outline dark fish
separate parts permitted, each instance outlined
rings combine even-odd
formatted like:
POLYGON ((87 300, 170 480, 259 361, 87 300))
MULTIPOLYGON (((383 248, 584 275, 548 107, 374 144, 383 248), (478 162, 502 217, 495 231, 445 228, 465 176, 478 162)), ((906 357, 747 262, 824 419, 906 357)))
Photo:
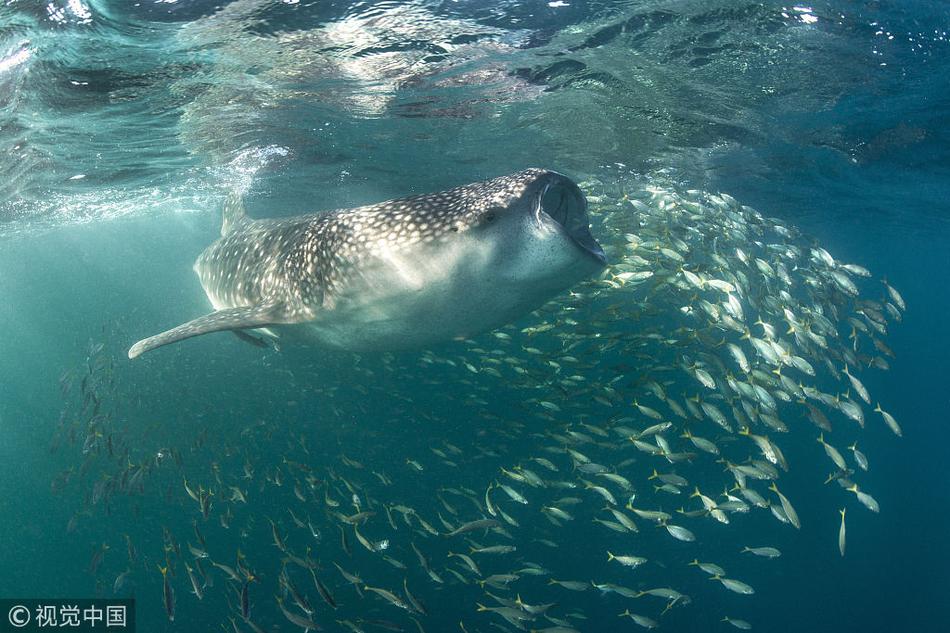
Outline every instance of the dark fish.
POLYGON ((135 547, 129 535, 125 535, 127 546, 127 552, 130 565, 136 562, 137 556, 137 552, 135 547))
POLYGON ((428 612, 424 604, 419 601, 410 591, 408 588, 407 581, 408 580, 404 579, 404 592, 409 602, 415 611, 424 615, 428 615, 428 612))
POLYGON ((309 616, 313 616, 313 610, 305 596, 301 595, 287 573, 286 568, 283 568, 281 572, 279 579, 282 585, 290 594, 297 606, 309 616))
POLYGON ((163 577, 163 602, 169 621, 174 621, 175 611, 174 596, 174 592, 168 577, 168 567, 159 567, 163 577))
POLYGON ((283 606, 283 601, 280 597, 276 597, 280 609, 286 618, 292 623, 305 629, 305 631, 314 630, 320 631, 322 628, 318 624, 307 618, 300 616, 289 611, 283 606))
POLYGON ((204 491, 199 488, 199 503, 201 510, 202 515, 205 520, 209 519, 211 504, 211 495, 209 491, 204 491))
POLYGON ((348 540, 346 534, 343 529, 342 526, 338 526, 341 532, 341 544, 342 548, 347 555, 351 557, 351 552, 348 540))
POLYGON ((207 545, 205 540, 199 529, 196 519, 192 521, 195 536, 201 545, 203 549, 207 549, 207 545))
POLYGON ((446 534, 446 536, 453 536, 481 529, 488 529, 502 525, 496 519, 480 519, 463 524, 454 530, 446 534))
POLYGON ((241 340, 245 342, 260 348, 268 348, 269 346, 267 342, 263 339, 249 334, 241 330, 232 330, 235 335, 241 340))
POLYGON ((320 580, 311 568, 311 574, 313 578, 314 584, 324 601, 330 606, 335 609, 337 608, 337 604, 327 588, 320 580))
POLYGON ((105 553, 109 548, 108 544, 102 543, 94 552, 91 558, 89 566, 89 572, 95 575, 101 563, 105 553))
POLYGON ((385 620, 373 619, 358 619, 359 624, 364 624, 390 631, 399 632, 404 631, 404 629, 396 623, 385 620))
POLYGON ((279 529, 276 523, 273 520, 269 519, 271 525, 274 544, 279 550, 286 553, 287 549, 285 542, 280 534, 279 529))
POLYGON ((240 595, 241 616, 246 622, 249 618, 249 598, 248 591, 249 583, 254 580, 254 576, 249 576, 248 578, 243 584, 240 595))

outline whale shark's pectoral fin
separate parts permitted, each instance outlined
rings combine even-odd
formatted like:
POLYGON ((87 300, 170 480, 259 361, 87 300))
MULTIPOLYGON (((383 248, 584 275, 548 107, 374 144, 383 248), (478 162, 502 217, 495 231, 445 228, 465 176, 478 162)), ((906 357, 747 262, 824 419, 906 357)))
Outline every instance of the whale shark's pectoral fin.
POLYGON ((271 326, 283 323, 290 323, 294 320, 287 317, 284 309, 275 303, 259 306, 229 308, 216 311, 183 324, 157 335, 142 340, 133 345, 128 352, 129 359, 135 358, 143 353, 174 342, 213 332, 228 330, 239 330, 271 326))

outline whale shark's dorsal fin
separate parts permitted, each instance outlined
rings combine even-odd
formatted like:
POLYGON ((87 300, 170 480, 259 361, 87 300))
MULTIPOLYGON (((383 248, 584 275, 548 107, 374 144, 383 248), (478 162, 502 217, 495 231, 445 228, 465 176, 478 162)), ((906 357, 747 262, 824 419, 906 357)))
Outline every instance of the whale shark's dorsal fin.
POLYGON ((238 330, 271 326, 294 321, 287 317, 284 309, 279 304, 267 304, 262 306, 238 307, 219 310, 185 323, 160 334, 139 341, 128 350, 129 359, 135 358, 143 353, 165 345, 185 339, 217 331, 230 330, 238 330))
POLYGON ((245 208, 241 192, 231 192, 225 199, 222 211, 222 218, 221 235, 225 236, 237 230, 242 226, 252 221, 248 215, 245 208))

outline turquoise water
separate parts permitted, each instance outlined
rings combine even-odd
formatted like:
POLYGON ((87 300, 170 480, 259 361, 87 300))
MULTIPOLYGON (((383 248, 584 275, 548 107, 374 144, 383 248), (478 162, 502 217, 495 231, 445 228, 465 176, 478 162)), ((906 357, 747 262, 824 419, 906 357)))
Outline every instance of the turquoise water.
MULTIPOLYGON (((511 2, 9 2, 0 11, 0 315, 0 508, 0 597, 136 596, 139 630, 252 630, 239 613, 241 586, 208 561, 236 567, 239 550, 256 580, 247 583, 251 622, 264 630, 296 630, 277 605, 283 559, 309 557, 339 608, 325 604, 305 567, 289 561, 286 572, 325 630, 488 631, 520 628, 476 607, 520 598, 579 631, 637 630, 623 610, 652 618, 664 631, 732 630, 722 616, 743 619, 759 631, 946 630, 945 593, 950 585, 946 472, 948 256, 950 10, 940 2, 511 2), (285 216, 435 191, 531 167, 555 168, 578 181, 589 198, 593 230, 613 268, 499 331, 417 352, 357 354, 288 345, 261 350, 219 333, 128 361, 125 350, 135 341, 207 312, 208 304, 190 266, 218 234, 223 196, 239 189, 253 217, 285 216), (775 480, 801 517, 800 530, 779 521, 768 508, 728 513, 729 523, 675 512, 703 509, 693 487, 722 504, 736 477, 681 436, 685 429, 712 440, 732 464, 764 458, 730 411, 741 402, 727 381, 744 375, 725 346, 738 344, 762 374, 748 381, 787 393, 799 382, 832 396, 848 394, 864 412, 864 429, 827 402, 794 394, 775 409, 787 433, 756 420, 751 431, 779 444, 790 466, 775 480), (779 361, 793 385, 768 384, 775 366, 736 330, 713 326, 701 303, 725 298, 716 288, 691 286, 681 269, 728 277, 742 271, 743 322, 764 341, 760 316, 817 371, 814 378, 779 361), (826 476, 836 471, 801 400, 821 409, 834 429, 824 437, 841 452, 857 484, 881 504, 877 515, 826 476), (842 319, 824 348, 798 342, 781 306, 803 319, 833 305, 842 319), (674 425, 659 435, 692 460, 675 463, 637 448, 629 436, 656 423, 635 401, 674 425), (446 537, 457 525, 489 516, 484 494, 495 481, 525 495, 521 505, 496 486, 488 494, 517 524, 446 537), (334 564, 404 598, 403 581, 429 612, 413 613, 350 586, 334 564), (866 298, 888 314, 883 352, 847 321, 866 298), (632 589, 675 588, 691 600, 636 597, 549 585, 550 578, 632 589), (729 413, 731 433, 706 418, 679 417, 652 384, 682 407, 706 401, 729 413), (666 511, 696 539, 685 543, 624 507, 634 492, 633 508, 666 511), (695 558, 719 564, 756 593, 736 594, 687 563, 695 558), (370 553, 338 514, 353 515, 352 495, 373 514, 356 530, 387 549, 370 553), (605 498, 584 480, 605 488, 640 531, 621 533, 593 520, 616 521, 605 498), (196 567, 188 543, 206 550, 202 600, 192 594, 185 564, 196 567), (867 267, 874 277, 849 273, 860 297, 842 291, 830 276, 843 262, 867 267), (841 372, 848 349, 862 357, 857 375, 871 394, 867 405, 841 372), (514 553, 475 554, 479 575, 447 552, 466 552, 476 545, 512 545, 514 553), (736 248, 771 265, 787 260, 790 284, 736 258, 736 248), (654 490, 653 469, 689 480, 680 495, 654 490), (881 278, 897 289, 908 305, 899 322, 882 305, 893 300, 881 278), (629 480, 632 489, 591 471, 567 448, 629 480), (176 618, 167 618, 160 567, 168 567, 176 618), (649 559, 634 571, 607 559, 607 551, 649 559), (872 409, 879 402, 903 427, 898 439, 872 409), (839 508, 847 508, 847 553, 838 554, 839 508), (776 546, 777 560, 739 553, 743 546, 776 546), (489 575, 521 571, 507 586, 480 585, 489 575), (863 473, 847 447, 856 441, 871 464, 863 473), (183 482, 199 496, 212 490, 206 518, 183 482), (395 508, 412 507, 437 535, 395 508), (519 480, 519 467, 544 479, 544 486, 519 480), (697 365, 716 382, 711 389, 695 377, 697 365), (821 247, 836 260, 830 267, 810 250, 821 247), (273 545, 272 519, 288 552, 273 545), (412 544, 441 581, 426 572, 412 544)), ((748 486, 781 508, 765 479, 748 486)), ((525 629, 557 626, 539 615, 525 629)))

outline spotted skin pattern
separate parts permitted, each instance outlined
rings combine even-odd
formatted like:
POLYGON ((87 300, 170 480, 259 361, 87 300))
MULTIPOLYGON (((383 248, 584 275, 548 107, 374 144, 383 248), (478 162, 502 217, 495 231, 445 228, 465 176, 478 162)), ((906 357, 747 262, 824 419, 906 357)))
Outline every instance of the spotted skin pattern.
MULTIPOLYGON (((391 200, 367 206, 274 220, 250 220, 237 197, 226 202, 221 237, 199 256, 194 268, 216 312, 135 344, 129 353, 131 357, 172 342, 214 331, 305 323, 326 318, 341 302, 353 304, 353 296, 373 286, 373 276, 380 276, 380 262, 404 262, 422 253, 436 253, 466 239, 466 234, 509 214, 521 214, 538 207, 541 194, 553 185, 577 187, 565 177, 549 170, 529 169, 521 172, 440 192, 391 200)), ((582 206, 584 230, 586 232, 586 205, 582 206)))

